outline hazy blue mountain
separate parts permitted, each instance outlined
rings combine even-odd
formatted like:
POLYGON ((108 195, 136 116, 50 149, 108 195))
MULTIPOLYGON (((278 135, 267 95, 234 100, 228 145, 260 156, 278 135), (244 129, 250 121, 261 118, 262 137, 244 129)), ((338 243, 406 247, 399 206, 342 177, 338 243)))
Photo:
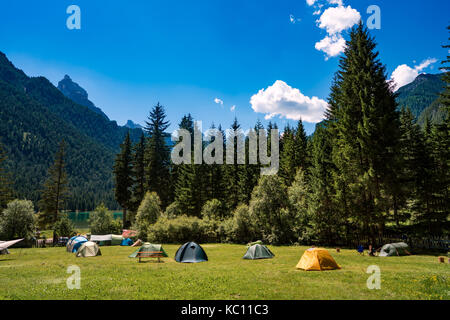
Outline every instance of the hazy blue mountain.
POLYGON ((131 120, 128 120, 126 124, 124 126, 131 129, 143 129, 143 127, 139 124, 135 123, 131 120))

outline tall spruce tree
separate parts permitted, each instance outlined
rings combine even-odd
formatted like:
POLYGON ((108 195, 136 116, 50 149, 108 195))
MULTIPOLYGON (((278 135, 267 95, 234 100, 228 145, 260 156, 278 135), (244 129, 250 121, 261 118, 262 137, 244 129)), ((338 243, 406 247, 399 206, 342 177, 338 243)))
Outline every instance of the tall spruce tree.
POLYGON ((239 134, 241 132, 241 128, 236 116, 230 128, 231 131, 237 134, 232 140, 230 139, 227 140, 227 144, 234 144, 233 155, 233 164, 225 164, 226 197, 227 197, 226 203, 228 211, 230 212, 236 208, 239 202, 240 195, 239 194, 239 184, 240 172, 243 168, 243 164, 238 164, 238 139, 243 139, 244 137, 239 134))
POLYGON ((6 170, 6 162, 7 158, 6 151, 5 152, 0 142, 0 210, 4 208, 6 208, 8 202, 12 200, 13 196, 12 195, 12 184, 8 173, 6 170))
POLYGON ((394 179, 397 164, 399 127, 395 96, 387 80, 385 68, 379 60, 374 39, 370 36, 368 31, 361 22, 357 27, 353 28, 350 34, 350 39, 347 43, 344 56, 340 59, 340 69, 336 76, 336 80, 332 87, 331 100, 329 114, 335 118, 334 124, 335 146, 333 153, 335 164, 338 170, 335 183, 343 188, 336 193, 341 202, 348 201, 346 216, 359 224, 359 231, 374 238, 384 227, 386 215, 389 215, 393 205, 393 190, 398 182, 394 179))
POLYGON ((117 201, 123 209, 123 228, 128 228, 131 224, 127 216, 127 211, 132 205, 132 189, 133 185, 132 148, 129 132, 128 132, 123 142, 120 146, 120 153, 116 156, 114 168, 115 182, 115 197, 117 201))
MULTIPOLYGON (((142 134, 139 141, 133 146, 132 153, 132 174, 133 178, 132 197, 132 201, 130 209, 136 214, 137 210, 145 195, 145 167, 146 169, 145 161, 145 153, 146 139, 144 134, 142 134)), ((134 221, 133 217, 130 217, 129 221, 134 221)))
POLYGON ((39 205, 41 211, 40 220, 40 225, 48 227, 52 227, 58 221, 60 212, 64 209, 69 195, 67 174, 65 167, 66 156, 65 151, 65 141, 63 140, 59 143, 59 148, 55 156, 53 165, 49 168, 47 180, 44 183, 44 187, 42 191, 41 198, 39 205))
POLYGON ((152 192, 156 192, 161 200, 161 205, 163 209, 167 206, 170 200, 170 190, 167 181, 170 181, 170 149, 166 140, 170 136, 165 132, 169 126, 164 109, 158 102, 156 106, 154 106, 146 122, 145 130, 148 136, 146 146, 145 158, 146 166, 146 190, 152 192))

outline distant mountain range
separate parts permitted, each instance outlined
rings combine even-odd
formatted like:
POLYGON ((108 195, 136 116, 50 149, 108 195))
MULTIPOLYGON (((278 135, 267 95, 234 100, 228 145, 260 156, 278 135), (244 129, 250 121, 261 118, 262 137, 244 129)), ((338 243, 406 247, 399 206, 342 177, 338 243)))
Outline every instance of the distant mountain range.
POLYGON ((59 83, 60 90, 43 77, 28 77, 23 71, 18 69, 0 51, 0 139, 8 154, 7 168, 11 172, 17 197, 31 199, 36 203, 40 196, 40 190, 59 144, 62 139, 66 141, 67 161, 67 168, 72 196, 68 206, 71 209, 92 209, 102 201, 111 208, 116 208, 118 204, 114 201, 112 168, 115 156, 128 130, 133 141, 137 141, 143 132, 140 128, 119 127, 115 121, 110 121, 107 116, 88 99, 87 93, 67 76, 59 83))

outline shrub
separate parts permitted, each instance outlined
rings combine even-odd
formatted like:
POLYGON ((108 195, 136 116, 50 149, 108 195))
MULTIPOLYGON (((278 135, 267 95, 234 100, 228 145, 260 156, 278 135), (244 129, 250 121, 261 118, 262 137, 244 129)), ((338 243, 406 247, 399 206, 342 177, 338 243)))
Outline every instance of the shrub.
POLYGON ((252 218, 250 214, 248 206, 243 203, 236 208, 230 221, 226 223, 227 226, 226 231, 229 241, 237 243, 247 243, 251 241, 255 240, 260 237, 260 235, 252 218))
POLYGON ((182 215, 182 211, 180 206, 178 202, 176 201, 174 201, 168 206, 163 214, 163 216, 169 219, 172 219, 178 216, 182 215))
POLYGON ((277 244, 286 244, 293 241, 293 223, 289 206, 287 190, 280 178, 276 175, 267 175, 260 178, 258 184, 253 191, 249 207, 250 215, 253 217, 262 233, 263 239, 270 243, 277 244))
POLYGON ((162 214, 161 209, 161 202, 156 192, 147 192, 142 201, 138 209, 135 220, 135 224, 134 228, 138 231, 138 237, 144 240, 148 239, 147 231, 150 225, 155 223, 162 214))
POLYGON ((8 240, 23 238, 30 239, 34 234, 36 226, 36 221, 33 204, 30 200, 20 200, 16 199, 8 203, 7 206, 0 215, 0 235, 3 239, 8 240))
POLYGON ((89 219, 89 223, 91 234, 100 234, 98 235, 107 234, 111 234, 111 233, 115 234, 120 233, 122 226, 120 220, 115 220, 112 213, 108 210, 104 204, 100 204, 102 205, 97 206, 95 210, 90 213, 89 219))
POLYGON ((54 224, 53 228, 54 232, 58 237, 63 236, 70 237, 76 234, 74 225, 71 220, 67 217, 68 216, 64 214, 59 217, 58 221, 54 224))
POLYGON ((207 201, 204 205, 201 212, 201 215, 203 218, 221 220, 222 204, 219 200, 215 199, 211 200, 207 201))
POLYGON ((223 222, 211 219, 200 219, 197 217, 182 215, 173 219, 169 219, 165 217, 160 217, 156 223, 152 225, 149 225, 146 233, 147 237, 147 241, 153 242, 176 243, 181 243, 189 241, 194 241, 199 243, 212 242, 220 242, 225 239, 226 236, 223 222))

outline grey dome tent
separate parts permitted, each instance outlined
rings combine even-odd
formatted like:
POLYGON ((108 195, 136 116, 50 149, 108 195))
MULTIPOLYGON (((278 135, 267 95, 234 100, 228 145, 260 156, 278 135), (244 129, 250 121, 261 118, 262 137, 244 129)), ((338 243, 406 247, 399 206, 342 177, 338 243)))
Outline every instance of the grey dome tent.
POLYGON ((194 263, 208 261, 207 255, 206 254, 202 247, 194 242, 188 242, 184 244, 177 250, 177 251, 175 255, 175 259, 177 262, 188 263, 194 263))
POLYGON ((266 246, 259 244, 255 244, 250 247, 249 247, 247 251, 243 257, 243 259, 248 259, 252 260, 259 259, 265 259, 272 258, 275 256, 266 246))
POLYGON ((406 243, 402 242, 398 242, 400 243, 385 244, 380 250, 379 256, 381 257, 392 256, 399 256, 410 255, 410 251, 409 247, 406 243))
POLYGON ((84 242, 78 249, 76 253, 76 257, 91 257, 101 255, 101 251, 97 243, 90 241, 86 241, 88 242, 84 242))

